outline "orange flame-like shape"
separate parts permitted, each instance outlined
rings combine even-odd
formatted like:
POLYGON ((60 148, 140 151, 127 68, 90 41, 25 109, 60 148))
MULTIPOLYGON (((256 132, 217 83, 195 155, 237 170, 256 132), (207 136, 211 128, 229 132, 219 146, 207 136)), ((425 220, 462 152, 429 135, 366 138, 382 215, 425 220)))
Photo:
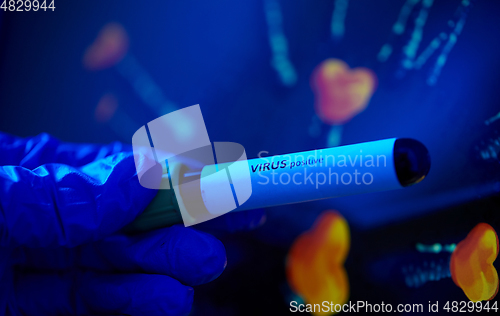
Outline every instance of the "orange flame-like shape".
POLYGON ((90 70, 100 70, 111 67, 121 61, 127 53, 129 46, 129 40, 128 35, 123 26, 117 23, 109 23, 102 28, 97 38, 87 50, 84 55, 83 62, 85 67, 90 70))
POLYGON ((94 113, 95 120, 99 122, 106 122, 110 120, 115 114, 118 108, 118 101, 116 97, 110 93, 106 93, 108 94, 103 95, 99 101, 94 113))
POLYGON ((452 254, 450 264, 450 269, 454 283, 461 288, 469 299, 474 302, 493 299, 496 295, 498 291, 499 281, 498 274, 493 264, 499 252, 499 244, 498 237, 494 229, 489 225, 485 223, 478 223, 471 231, 464 240, 459 243, 452 254))
POLYGON ((318 116, 326 123, 334 125, 340 125, 345 123, 361 112, 367 107, 368 103, 376 88, 377 82, 377 78, 374 72, 367 68, 360 68, 350 69, 348 65, 341 60, 335 59, 327 59, 317 66, 312 75, 311 80, 311 85, 315 95, 315 109, 318 116))
MULTIPOLYGON (((324 301, 328 301, 334 304, 346 304, 349 294, 349 281, 344 265, 350 246, 350 232, 346 220, 338 213, 334 211, 325 211, 317 220, 312 229, 304 233, 297 238, 289 251, 287 263, 287 278, 292 290, 301 296, 307 304, 320 304, 324 301)), ((332 313, 315 312, 319 315, 326 315, 332 313)))

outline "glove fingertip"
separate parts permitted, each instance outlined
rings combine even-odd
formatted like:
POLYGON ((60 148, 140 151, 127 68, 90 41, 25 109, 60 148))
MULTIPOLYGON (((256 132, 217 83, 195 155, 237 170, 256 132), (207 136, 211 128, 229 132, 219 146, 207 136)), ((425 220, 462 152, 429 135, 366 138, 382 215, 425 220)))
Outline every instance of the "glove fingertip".
MULTIPOLYGON (((93 226, 99 231, 93 240, 96 240, 115 232, 131 222, 145 209, 157 193, 158 191, 143 187, 139 180, 138 175, 134 161, 134 155, 131 153, 119 153, 85 166, 81 168, 81 171, 93 180, 88 181, 94 185, 83 187, 91 190, 86 196, 95 196, 96 220, 93 226)), ((161 179, 161 173, 157 175, 158 183, 161 179)), ((90 216, 87 220, 93 220, 90 216)))
POLYGON ((162 167, 153 157, 151 152, 136 151, 134 154, 134 158, 135 166, 140 185, 145 188, 157 190, 160 188, 161 181, 163 172, 162 167))

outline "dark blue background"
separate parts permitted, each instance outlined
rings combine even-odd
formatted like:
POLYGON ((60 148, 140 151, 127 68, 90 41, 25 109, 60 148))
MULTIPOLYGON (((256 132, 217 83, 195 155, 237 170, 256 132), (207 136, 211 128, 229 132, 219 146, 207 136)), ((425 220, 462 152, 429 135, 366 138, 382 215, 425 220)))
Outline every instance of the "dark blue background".
MULTIPOLYGON (((393 137, 410 137, 422 141, 430 150, 432 165, 428 178, 418 185, 399 191, 384 192, 269 209, 269 223, 253 234, 247 249, 259 249, 260 243, 279 249, 274 264, 280 266, 289 244, 298 234, 308 228, 321 211, 334 208, 345 216, 353 229, 367 238, 380 238, 390 253, 390 240, 401 238, 400 247, 416 242, 420 233, 405 237, 400 227, 420 227, 420 231, 429 230, 445 239, 466 234, 482 217, 469 210, 468 204, 497 192, 499 175, 498 161, 478 159, 477 146, 495 136, 500 126, 500 120, 487 127, 483 122, 500 111, 498 93, 500 85, 500 2, 483 0, 475 3, 435 86, 427 85, 426 80, 436 59, 436 53, 420 71, 409 71, 402 77, 396 75, 401 59, 401 51, 414 26, 410 22, 404 35, 393 41, 395 51, 387 62, 381 63, 376 59, 380 48, 390 37, 392 28, 404 1, 351 0, 347 12, 344 39, 338 43, 331 40, 330 25, 334 1, 307 0, 281 1, 284 29, 289 45, 289 56, 298 73, 298 83, 291 87, 284 87, 270 64, 272 55, 268 40, 263 1, 205 1, 201 0, 140 2, 125 0, 104 1, 56 1, 56 12, 6 12, 2 18, 0 57, 0 129, 22 137, 47 132, 66 141, 107 143, 117 139, 128 143, 136 129, 160 115, 146 107, 127 82, 114 69, 92 72, 83 69, 82 56, 106 22, 117 21, 125 27, 130 37, 130 51, 161 88, 167 98, 179 107, 200 104, 211 141, 236 141, 246 147, 248 157, 256 157, 261 150, 272 155, 326 147, 327 126, 322 126, 323 135, 314 139, 308 132, 314 112, 314 98, 309 82, 312 70, 326 58, 340 58, 353 67, 368 67, 378 75, 378 87, 366 110, 344 126, 342 145, 393 137), (121 109, 135 119, 135 126, 123 126, 123 133, 118 134, 107 125, 94 121, 94 109, 102 95, 108 91, 117 95, 121 109), (402 235, 390 235, 391 228, 402 235), (440 232, 454 231, 447 237, 440 232)), ((448 23, 461 1, 435 1, 425 26, 419 54, 439 32, 449 32, 448 23)), ((363 254, 367 249, 361 241, 353 252, 363 254)), ((484 209, 495 207, 489 202, 479 202, 484 209)), ((490 215, 489 220, 498 222, 497 215, 490 215)), ((283 272, 269 272, 272 276, 283 272)))

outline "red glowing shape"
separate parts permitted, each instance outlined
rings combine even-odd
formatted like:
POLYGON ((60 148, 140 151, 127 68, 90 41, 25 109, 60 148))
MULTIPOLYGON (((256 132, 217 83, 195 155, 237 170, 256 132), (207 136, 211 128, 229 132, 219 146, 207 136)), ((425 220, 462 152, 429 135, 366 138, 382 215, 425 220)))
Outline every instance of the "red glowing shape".
POLYGON ((95 119, 96 121, 101 122, 106 122, 110 120, 114 115, 118 107, 118 102, 116 98, 113 94, 110 93, 104 94, 101 99, 100 99, 94 113, 95 119))
MULTIPOLYGON (((312 229, 299 236, 294 242, 288 254, 287 267, 287 278, 292 290, 301 296, 307 304, 321 304, 324 300, 338 304, 343 304, 347 301, 349 294, 349 283, 347 274, 344 268, 344 263, 350 247, 350 234, 348 225, 345 219, 336 211, 325 211, 317 220, 312 229)), ((329 313, 320 312, 316 314, 324 315, 329 313)))
POLYGON ((84 55, 83 62, 85 67, 90 70, 101 70, 112 66, 121 61, 128 51, 129 43, 129 38, 124 28, 120 24, 114 23, 109 23, 102 28, 96 39, 86 51, 84 55))
POLYGON ((474 302, 493 299, 496 295, 498 291, 499 281, 498 274, 493 264, 498 255, 499 247, 498 237, 494 229, 489 225, 485 223, 478 223, 471 231, 464 240, 459 243, 452 254, 450 262, 450 269, 454 283, 461 288, 469 299, 474 302))
POLYGON ((335 59, 327 59, 318 66, 314 71, 311 78, 311 84, 315 97, 315 109, 317 114, 325 123, 333 125, 341 125, 347 122, 366 108, 376 88, 377 80, 375 73, 369 69, 365 68, 358 68, 350 69, 348 65, 341 60, 335 59))

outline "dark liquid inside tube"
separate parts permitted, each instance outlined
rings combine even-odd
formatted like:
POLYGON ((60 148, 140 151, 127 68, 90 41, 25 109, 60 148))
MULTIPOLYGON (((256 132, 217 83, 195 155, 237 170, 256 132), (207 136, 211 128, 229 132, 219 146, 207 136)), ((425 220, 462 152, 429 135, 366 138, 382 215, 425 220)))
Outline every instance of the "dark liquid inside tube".
POLYGON ((429 172, 431 163, 429 153, 426 147, 418 141, 407 138, 400 138, 395 141, 394 148, 394 161, 396 173, 400 184, 404 187, 410 186, 423 180, 429 172))

